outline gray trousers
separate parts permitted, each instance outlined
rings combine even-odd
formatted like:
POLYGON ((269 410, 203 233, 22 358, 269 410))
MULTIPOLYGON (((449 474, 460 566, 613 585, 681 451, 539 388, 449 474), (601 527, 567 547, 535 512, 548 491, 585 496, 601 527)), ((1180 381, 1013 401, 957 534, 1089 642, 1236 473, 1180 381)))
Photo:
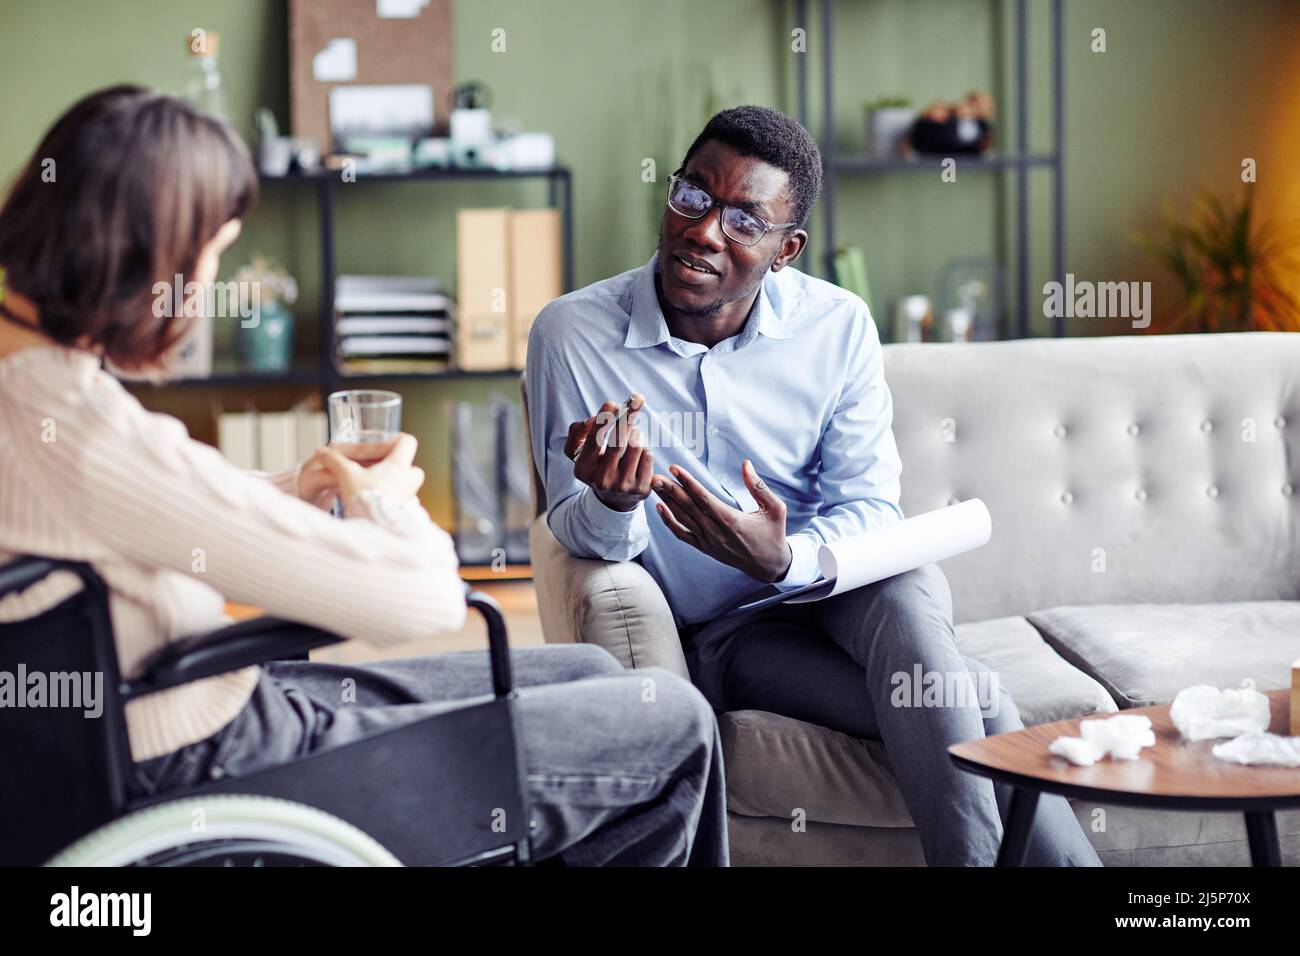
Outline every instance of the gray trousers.
MULTIPOLYGON (((1011 788, 956 769, 946 750, 952 744, 1022 728, 1016 705, 984 665, 959 653, 954 640, 951 596, 945 576, 937 566, 931 565, 820 602, 767 608, 749 618, 685 632, 692 676, 718 712, 753 708, 791 717, 859 737, 883 741, 929 865, 992 865, 996 859, 1011 788), (916 677, 934 674, 928 685, 940 690, 928 694, 916 677)), ((1041 866, 1100 866, 1100 861, 1064 797, 1044 795, 1039 802, 1025 864, 1041 866)))
MULTIPOLYGON (((520 745, 533 823, 531 835, 535 858, 559 857, 567 865, 726 865, 728 861, 722 760, 715 716, 697 689, 669 672, 654 668, 627 673, 609 652, 590 644, 515 649, 511 656, 518 697, 520 745)), ((455 701, 491 694, 487 653, 475 651, 346 666, 311 662, 278 662, 265 665, 252 698, 234 720, 214 736, 136 766, 135 795, 171 792, 224 775, 239 776, 450 709, 455 701)), ((413 834, 423 821, 411 819, 413 834)))

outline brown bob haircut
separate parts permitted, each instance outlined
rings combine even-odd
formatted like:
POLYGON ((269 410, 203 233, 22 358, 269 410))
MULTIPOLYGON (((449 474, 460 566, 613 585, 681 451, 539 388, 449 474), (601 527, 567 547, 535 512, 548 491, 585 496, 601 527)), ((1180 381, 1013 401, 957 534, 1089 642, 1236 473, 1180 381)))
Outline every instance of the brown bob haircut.
POLYGON ((242 218, 257 200, 257 177, 244 144, 226 123, 171 96, 137 86, 123 85, 98 91, 80 100, 56 121, 18 176, 0 212, 0 258, 5 287, 28 298, 38 307, 41 330, 58 343, 97 345, 111 362, 126 370, 146 369, 161 360, 186 334, 190 320, 182 315, 154 315, 154 283, 174 284, 177 273, 188 278, 196 266, 202 249, 230 219, 242 218))

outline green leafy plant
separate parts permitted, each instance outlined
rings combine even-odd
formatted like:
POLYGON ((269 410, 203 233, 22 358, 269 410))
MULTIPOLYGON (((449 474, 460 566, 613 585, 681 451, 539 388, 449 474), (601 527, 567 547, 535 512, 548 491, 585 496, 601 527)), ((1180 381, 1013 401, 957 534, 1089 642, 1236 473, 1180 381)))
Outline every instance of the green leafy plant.
POLYGON ((1151 331, 1202 332, 1263 330, 1268 331, 1300 331, 1300 304, 1295 291, 1300 268, 1295 230, 1282 231, 1275 224, 1262 222, 1254 206, 1254 190, 1248 186, 1234 199, 1224 200, 1204 189, 1185 216, 1168 209, 1163 224, 1155 232, 1137 235, 1136 242, 1173 276, 1182 293, 1176 307, 1151 326, 1151 331))

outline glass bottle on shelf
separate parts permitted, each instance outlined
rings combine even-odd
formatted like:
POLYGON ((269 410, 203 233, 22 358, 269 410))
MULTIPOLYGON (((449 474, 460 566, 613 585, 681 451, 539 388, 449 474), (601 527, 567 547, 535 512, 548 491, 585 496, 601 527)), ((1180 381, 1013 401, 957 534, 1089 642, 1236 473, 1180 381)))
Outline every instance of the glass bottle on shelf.
POLYGON ((196 28, 186 39, 186 46, 189 54, 187 75, 184 94, 185 99, 198 108, 222 118, 228 118, 225 105, 224 90, 218 66, 218 34, 196 28))

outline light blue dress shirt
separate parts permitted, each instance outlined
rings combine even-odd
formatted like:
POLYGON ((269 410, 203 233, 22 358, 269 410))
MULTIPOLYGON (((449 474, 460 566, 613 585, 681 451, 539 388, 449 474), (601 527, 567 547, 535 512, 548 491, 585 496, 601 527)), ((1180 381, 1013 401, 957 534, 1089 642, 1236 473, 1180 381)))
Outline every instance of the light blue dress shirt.
POLYGON ((527 346, 526 383, 534 461, 545 483, 552 534, 574 556, 639 561, 662 587, 679 625, 709 621, 765 585, 675 538, 655 511, 656 493, 628 513, 611 510, 573 474, 573 463, 563 454, 569 424, 593 415, 605 400, 620 402, 639 391, 647 401, 636 421, 654 457, 654 472, 672 479, 667 467, 679 464, 726 504, 751 513, 759 508, 741 476, 744 458, 751 459, 759 476, 787 506, 786 531, 793 558, 780 590, 807 585, 820 576, 816 553, 820 544, 899 521, 900 462, 891 428, 892 400, 884 378, 879 334, 864 302, 852 293, 791 268, 768 274, 742 331, 710 348, 671 336, 655 291, 656 259, 649 264, 565 295, 548 305, 534 321, 527 346))

